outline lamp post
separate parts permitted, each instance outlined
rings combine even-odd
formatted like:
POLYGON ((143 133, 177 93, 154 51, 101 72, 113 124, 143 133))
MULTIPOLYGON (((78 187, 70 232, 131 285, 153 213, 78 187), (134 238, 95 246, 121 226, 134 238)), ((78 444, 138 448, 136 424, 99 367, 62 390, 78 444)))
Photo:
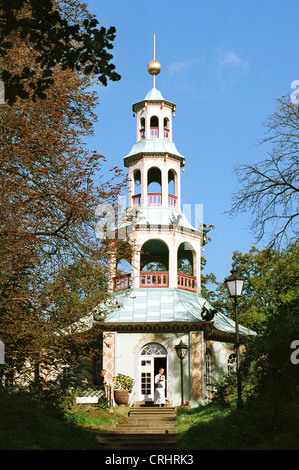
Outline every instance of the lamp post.
POLYGON ((182 340, 181 340, 179 344, 175 346, 175 348, 177 355, 180 360, 181 376, 181 405, 185 404, 184 403, 183 392, 183 366, 182 364, 188 348, 188 346, 183 343, 182 340))
POLYGON ((244 282, 244 279, 239 275, 235 269, 231 269, 231 275, 226 278, 225 281, 227 288, 229 292, 229 296, 234 299, 235 319, 235 327, 236 333, 235 331, 236 341, 236 363, 237 385, 237 391, 238 395, 237 404, 237 409, 240 409, 242 407, 241 384, 241 379, 239 367, 240 358, 239 345, 239 335, 238 312, 238 304, 237 299, 241 296, 244 282))

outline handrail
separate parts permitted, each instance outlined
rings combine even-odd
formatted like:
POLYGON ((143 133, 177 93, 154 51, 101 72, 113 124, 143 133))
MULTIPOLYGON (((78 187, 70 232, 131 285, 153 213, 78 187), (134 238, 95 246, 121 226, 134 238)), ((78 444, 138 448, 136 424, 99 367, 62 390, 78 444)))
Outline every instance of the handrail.
POLYGON ((196 277, 179 273, 178 274, 178 288, 179 288, 192 291, 196 291, 196 277))
POLYGON ((160 206, 162 203, 162 193, 148 193, 148 205, 156 206, 160 206))
POLYGON ((132 198, 133 205, 140 205, 141 203, 141 194, 135 194, 137 195, 133 195, 132 198))
POLYGON ((168 198, 168 205, 171 206, 176 207, 177 205, 177 196, 171 195, 169 193, 168 198))
POLYGON ((140 287, 168 287, 169 279, 169 273, 167 272, 145 272, 140 274, 140 287))
POLYGON ((132 280, 131 279, 131 274, 125 274, 123 275, 117 276, 113 278, 113 291, 117 291, 121 290, 128 289, 131 287, 132 280))
MULTIPOLYGON (((140 287, 169 287, 169 272, 163 272, 157 271, 155 272, 144 272, 140 273, 140 287)), ((178 288, 191 291, 196 292, 196 277, 184 274, 178 273, 177 276, 177 286, 178 288)), ((113 291, 118 291, 128 289, 132 287, 132 281, 131 274, 126 274, 122 275, 113 277, 113 291)))

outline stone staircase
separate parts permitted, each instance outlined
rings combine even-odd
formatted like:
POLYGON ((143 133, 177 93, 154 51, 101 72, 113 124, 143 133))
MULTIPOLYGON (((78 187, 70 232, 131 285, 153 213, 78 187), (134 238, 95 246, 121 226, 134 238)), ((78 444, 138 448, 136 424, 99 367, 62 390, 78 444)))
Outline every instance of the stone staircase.
POLYGON ((176 449, 177 438, 176 419, 176 412, 174 407, 167 406, 163 407, 149 406, 142 403, 135 403, 129 412, 128 416, 113 429, 106 433, 101 435, 98 439, 102 449, 108 450, 172 450, 176 449))

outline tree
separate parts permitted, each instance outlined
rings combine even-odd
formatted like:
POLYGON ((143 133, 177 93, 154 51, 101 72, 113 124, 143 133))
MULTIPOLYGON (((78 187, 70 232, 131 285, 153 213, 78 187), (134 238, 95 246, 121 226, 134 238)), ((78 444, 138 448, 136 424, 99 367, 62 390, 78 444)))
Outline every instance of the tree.
MULTIPOLYGON (((1 156, 0 189, 0 338, 5 343, 6 359, 5 369, 20 372, 25 364, 38 364, 41 360, 54 362, 71 351, 72 338, 57 334, 57 328, 66 326, 86 313, 94 301, 98 303, 106 299, 107 293, 102 281, 105 275, 106 248, 96 240, 94 232, 96 224, 95 209, 102 202, 114 204, 125 181, 117 168, 113 169, 110 177, 104 179, 103 172, 104 157, 96 151, 90 151, 85 144, 86 138, 93 134, 93 124, 97 118, 94 112, 98 96, 89 88, 96 82, 93 74, 85 75, 79 70, 73 71, 58 64, 53 67, 51 83, 44 98, 38 98, 29 82, 24 84, 29 99, 17 97, 12 106, 6 103, 0 106, 0 150, 1 156), (95 287, 99 287, 96 296, 95 287)), ((42 68, 36 60, 39 54, 22 32, 13 30, 10 36, 10 55, 5 67, 13 74, 20 74, 26 65, 41 73, 42 68)), ((22 10, 22 15, 28 15, 28 10, 22 10)), ((74 15, 77 2, 73 2, 74 15)))
MULTIPOLYGON (((298 270, 299 248, 298 244, 291 244, 286 249, 278 250, 268 248, 260 250, 253 246, 248 253, 234 252, 232 258, 232 266, 244 279, 244 284, 242 294, 238 301, 240 322, 243 326, 250 328, 260 334, 264 332, 266 323, 269 316, 273 312, 277 312, 282 304, 297 300, 298 292, 298 284, 299 274, 298 270)), ((234 315, 233 300, 229 296, 225 283, 217 281, 214 275, 212 274, 204 277, 203 288, 203 296, 209 300, 215 308, 233 319, 234 315), (209 282, 211 285, 209 290, 208 288, 209 282)))
POLYGON ((278 246, 298 240, 298 230, 297 226, 299 213, 298 204, 298 198, 299 186, 298 182, 299 172, 299 159, 298 155, 299 143, 299 105, 291 102, 288 96, 278 100, 279 106, 272 116, 265 123, 267 131, 266 135, 262 142, 272 144, 273 148, 265 159, 258 163, 242 164, 235 168, 241 187, 239 191, 233 195, 233 203, 230 214, 234 215, 240 212, 252 212, 252 217, 251 229, 259 241, 266 235, 268 239, 269 246, 278 246), (269 228, 271 233, 266 234, 269 228))
POLYGON ((86 6, 75 0, 14 0, 13 4, 8 0, 1 0, 0 7, 0 23, 1 27, 0 38, 1 77, 5 85, 5 94, 8 104, 14 103, 17 97, 37 99, 46 97, 46 92, 54 81, 53 75, 57 64, 64 70, 79 71, 86 75, 94 74, 102 85, 107 85, 107 79, 115 81, 121 78, 115 71, 115 66, 109 62, 113 57, 108 51, 113 48, 112 42, 115 38, 115 27, 110 27, 107 31, 105 27, 98 28, 98 21, 87 11, 86 6), (11 70, 11 52, 14 48, 14 37, 20 37, 23 41, 24 47, 29 47, 35 51, 35 60, 30 63, 23 63, 19 69, 11 70), (28 87, 33 92, 29 93, 28 87))

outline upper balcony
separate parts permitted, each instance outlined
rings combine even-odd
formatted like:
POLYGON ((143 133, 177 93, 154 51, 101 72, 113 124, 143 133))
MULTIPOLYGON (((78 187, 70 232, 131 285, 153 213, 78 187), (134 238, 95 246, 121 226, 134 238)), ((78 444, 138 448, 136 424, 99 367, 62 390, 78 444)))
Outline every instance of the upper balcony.
MULTIPOLYGON (((153 288, 158 287, 169 287, 169 273, 157 271, 158 272, 142 272, 140 275, 139 287, 153 288)), ((177 286, 178 288, 194 292, 196 292, 197 288, 196 281, 196 277, 184 274, 178 273, 177 276, 177 286)), ((121 276, 117 276, 113 278, 113 292, 121 291, 132 287, 132 283, 131 274, 125 274, 121 276)))
MULTIPOLYGON (((147 194, 147 206, 161 206, 162 204, 162 193, 151 193, 147 194)), ((177 197, 169 194, 168 197, 168 206, 177 209, 177 197)), ((132 205, 133 207, 137 207, 141 205, 141 194, 137 194, 133 196, 132 197, 132 205)))

